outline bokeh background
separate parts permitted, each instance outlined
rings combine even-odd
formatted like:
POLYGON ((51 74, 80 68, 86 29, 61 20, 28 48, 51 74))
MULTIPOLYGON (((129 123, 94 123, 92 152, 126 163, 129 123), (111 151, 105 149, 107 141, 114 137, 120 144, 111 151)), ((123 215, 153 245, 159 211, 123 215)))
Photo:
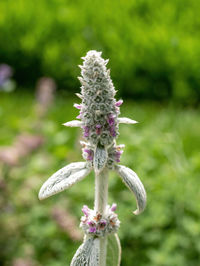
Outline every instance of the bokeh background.
POLYGON ((40 203, 37 196, 41 184, 53 173, 70 162, 82 160, 79 141, 81 136, 80 130, 63 128, 62 123, 74 119, 78 112, 71 106, 79 100, 73 95, 81 89, 77 77, 81 73, 77 66, 88 50, 95 49, 103 52, 103 57, 110 59, 111 76, 118 92, 117 99, 124 98, 121 114, 141 122, 134 126, 121 125, 118 142, 127 146, 120 162, 137 171, 148 193, 148 203, 145 212, 137 217, 131 213, 136 206, 135 199, 117 176, 111 172, 109 183, 109 203, 116 202, 121 225, 119 232, 122 248, 122 266, 200 266, 200 141, 200 111, 199 107, 200 93, 200 2, 195 0, 131 0, 127 1, 51 0, 0 0, 0 7, 0 210, 0 264, 7 266, 55 266, 68 265, 76 249, 82 241, 82 233, 78 228, 82 205, 86 204, 92 208, 94 193, 94 178, 92 174, 74 187, 40 203))

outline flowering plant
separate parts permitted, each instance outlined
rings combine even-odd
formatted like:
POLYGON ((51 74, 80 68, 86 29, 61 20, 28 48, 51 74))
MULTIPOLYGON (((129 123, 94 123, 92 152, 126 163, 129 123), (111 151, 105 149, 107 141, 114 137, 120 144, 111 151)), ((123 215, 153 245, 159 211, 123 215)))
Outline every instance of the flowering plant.
POLYGON ((81 104, 74 104, 74 106, 81 111, 77 117, 80 120, 74 120, 63 124, 66 126, 82 128, 85 141, 81 141, 82 149, 82 155, 86 162, 80 162, 72 163, 59 170, 48 179, 40 189, 39 196, 41 200, 58 193, 70 187, 85 177, 94 169, 95 175, 95 197, 94 210, 89 209, 85 204, 82 209, 83 215, 80 225, 85 234, 83 243, 76 252, 71 262, 71 266, 78 266, 82 265, 91 266, 103 266, 107 264, 109 253, 109 245, 114 246, 118 255, 113 257, 109 264, 115 266, 120 264, 120 243, 116 233, 120 224, 116 212, 115 214, 116 206, 115 202, 112 206, 107 205, 108 191, 108 171, 112 169, 119 175, 125 184, 135 196, 137 204, 137 208, 134 212, 137 216, 144 210, 146 203, 146 193, 142 183, 135 172, 129 168, 118 164, 125 145, 116 145, 116 139, 119 134, 119 123, 134 124, 137 122, 128 118, 123 118, 119 117, 120 111, 120 106, 123 102, 122 100, 116 101, 114 97, 116 93, 110 76, 110 72, 106 67, 108 60, 104 60, 101 56, 101 52, 91 50, 83 58, 83 65, 80 65, 82 77, 78 77, 81 83, 81 94, 76 95, 82 100, 81 104))

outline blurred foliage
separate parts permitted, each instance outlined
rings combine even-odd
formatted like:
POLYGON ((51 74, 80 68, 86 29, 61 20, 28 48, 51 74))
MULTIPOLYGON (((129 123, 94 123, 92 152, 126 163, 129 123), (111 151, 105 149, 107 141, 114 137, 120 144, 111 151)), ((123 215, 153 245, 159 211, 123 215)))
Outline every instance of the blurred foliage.
POLYGON ((110 59, 111 72, 117 89, 119 88, 123 96, 162 100, 171 99, 185 103, 196 104, 200 98, 200 40, 199 36, 200 18, 199 14, 200 2, 195 0, 165 0, 167 1, 157 0, 102 1, 80 0, 71 1, 67 0, 34 0, 30 1, 22 0, 0 0, 0 60, 11 65, 15 70, 15 76, 19 84, 25 84, 29 85, 39 77, 45 75, 55 78, 61 87, 71 91, 77 91, 79 84, 75 77, 80 74, 77 65, 81 62, 80 58, 90 49, 103 50, 103 56, 110 59))
MULTIPOLYGON (((200 168, 200 110, 175 108, 171 106, 162 106, 149 103, 139 104, 129 101, 122 106, 121 110, 122 116, 128 116, 141 122, 136 125, 121 125, 118 143, 126 144, 121 163, 130 167, 136 171, 143 182, 148 196, 148 203, 145 212, 139 216, 134 216, 132 212, 136 206, 134 198, 115 173, 110 174, 109 187, 109 203, 117 202, 118 206, 118 212, 121 223, 119 234, 122 246, 122 266, 198 266, 200 259, 200 205, 198 201, 200 194, 200 180, 199 176, 200 168)), ((72 240, 69 235, 62 231, 51 216, 52 209, 59 205, 62 209, 67 207, 74 216, 80 219, 82 204, 93 207, 94 187, 94 181, 93 174, 70 189, 40 203, 37 197, 38 191, 42 184, 50 175, 63 166, 74 161, 82 160, 79 142, 80 133, 78 129, 64 128, 61 124, 74 118, 78 112, 72 106, 74 100, 66 97, 58 97, 37 132, 44 136, 46 140, 45 144, 32 155, 23 160, 20 166, 11 168, 1 164, 0 224, 1 228, 0 241, 0 265, 11 266, 15 258, 27 258, 32 260, 34 266, 46 265, 51 266, 69 265, 71 259, 80 242, 72 240)), ((10 145, 18 133, 24 132, 35 133, 32 127, 35 119, 35 107, 32 95, 15 92, 11 94, 1 94, 0 101, 0 119, 1 123, 0 136, 0 145, 10 145)))

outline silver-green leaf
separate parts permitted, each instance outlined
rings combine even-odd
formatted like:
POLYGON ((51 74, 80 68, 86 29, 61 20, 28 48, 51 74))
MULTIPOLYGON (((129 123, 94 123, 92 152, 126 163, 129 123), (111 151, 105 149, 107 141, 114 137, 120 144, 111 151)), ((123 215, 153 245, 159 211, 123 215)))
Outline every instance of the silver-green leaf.
POLYGON ((120 265, 121 257, 121 248, 120 241, 117 234, 111 234, 107 236, 107 252, 106 261, 106 265, 111 266, 118 266, 120 265))
POLYGON ((134 124, 138 123, 138 122, 129 118, 124 117, 120 117, 119 119, 118 117, 118 123, 129 124, 134 124))
POLYGON ((63 124, 64 126, 71 127, 81 127, 82 126, 82 122, 78 120, 73 120, 68 122, 67 122, 63 124))
POLYGON ((94 156, 94 162, 93 160, 94 165, 94 169, 97 174, 101 172, 103 169, 107 161, 107 157, 108 157, 107 151, 105 147, 99 144, 98 144, 95 151, 94 156))
POLYGON ((146 204, 146 193, 143 185, 139 178, 135 172, 129 168, 121 165, 117 165, 116 168, 116 170, 119 174, 125 184, 134 194, 136 198, 137 206, 137 211, 136 209, 133 213, 136 215, 140 214, 145 208, 146 204))
POLYGON ((50 177, 42 186, 39 192, 39 199, 42 200, 60 192, 70 187, 76 183, 81 180, 90 173, 91 169, 87 162, 78 162, 76 163, 72 163, 59 170, 50 177))
POLYGON ((74 256, 71 262, 70 266, 100 266, 100 256, 99 258, 100 252, 100 240, 101 239, 92 237, 90 238, 85 240, 81 246, 79 247, 74 256))

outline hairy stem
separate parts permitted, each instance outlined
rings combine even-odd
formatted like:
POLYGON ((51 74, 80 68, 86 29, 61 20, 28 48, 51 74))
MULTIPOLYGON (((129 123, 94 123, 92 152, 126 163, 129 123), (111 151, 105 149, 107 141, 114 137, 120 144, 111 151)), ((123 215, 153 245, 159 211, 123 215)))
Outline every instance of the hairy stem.
MULTIPOLYGON (((108 194, 108 170, 106 169, 105 169, 99 173, 95 175, 95 207, 94 205, 95 210, 103 215, 105 215, 104 214, 106 210, 108 194)), ((107 242, 107 236, 100 238, 100 266, 105 266, 106 264, 106 260, 107 242)))

